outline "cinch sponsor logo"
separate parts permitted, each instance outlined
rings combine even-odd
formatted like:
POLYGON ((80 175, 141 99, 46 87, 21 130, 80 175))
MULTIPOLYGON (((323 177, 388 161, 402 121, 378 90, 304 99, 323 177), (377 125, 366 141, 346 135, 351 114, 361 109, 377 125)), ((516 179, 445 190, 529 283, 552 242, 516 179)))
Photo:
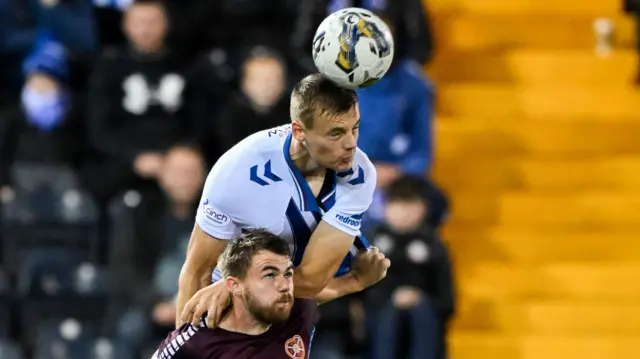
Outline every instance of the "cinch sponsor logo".
POLYGON ((352 227, 358 227, 360 224, 360 220, 358 220, 348 216, 344 216, 339 214, 336 214, 336 219, 339 221, 352 227))
POLYGON ((213 221, 218 224, 223 225, 227 224, 230 220, 229 216, 223 213, 217 212, 217 211, 213 209, 213 207, 208 205, 209 202, 208 199, 204 201, 203 206, 203 211, 206 216, 213 221))

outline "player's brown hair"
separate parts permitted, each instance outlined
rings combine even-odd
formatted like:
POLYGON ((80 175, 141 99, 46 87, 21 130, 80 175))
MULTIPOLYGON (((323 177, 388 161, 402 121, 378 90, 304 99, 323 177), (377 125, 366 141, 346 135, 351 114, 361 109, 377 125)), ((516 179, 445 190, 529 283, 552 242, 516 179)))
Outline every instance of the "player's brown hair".
POLYGON ((268 251, 280 255, 290 257, 290 251, 288 242, 284 239, 271 233, 264 229, 255 229, 243 233, 240 238, 228 244, 220 258, 220 267, 223 277, 233 276, 241 279, 245 277, 248 269, 251 265, 254 256, 261 251, 268 251))
POLYGON ((290 110, 291 121, 299 120, 308 129, 312 129, 314 124, 314 118, 319 115, 340 115, 348 112, 357 104, 357 96, 356 91, 340 87, 320 73, 315 73, 305 77, 297 83, 292 92, 290 110))

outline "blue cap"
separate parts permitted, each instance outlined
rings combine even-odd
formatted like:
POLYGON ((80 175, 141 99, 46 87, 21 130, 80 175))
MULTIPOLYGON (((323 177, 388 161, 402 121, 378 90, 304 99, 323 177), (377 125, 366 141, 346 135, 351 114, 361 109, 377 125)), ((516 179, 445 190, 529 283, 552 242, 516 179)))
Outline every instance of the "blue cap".
POLYGON ((26 76, 34 72, 42 72, 54 77, 61 81, 67 80, 68 71, 67 50, 63 45, 48 34, 43 33, 38 39, 32 52, 25 60, 23 64, 23 70, 26 76))

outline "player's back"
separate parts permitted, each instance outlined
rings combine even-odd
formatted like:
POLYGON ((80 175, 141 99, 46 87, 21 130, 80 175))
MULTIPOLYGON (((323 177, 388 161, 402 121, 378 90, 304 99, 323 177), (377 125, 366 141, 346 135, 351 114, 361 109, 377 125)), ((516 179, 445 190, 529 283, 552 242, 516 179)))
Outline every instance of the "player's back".
POLYGON ((308 299, 296 299, 289 318, 285 323, 271 326, 267 332, 259 335, 250 335, 219 329, 209 329, 203 324, 197 328, 187 323, 171 333, 160 345, 152 359, 295 359, 304 359, 309 357, 309 348, 313 333, 318 311, 316 302, 308 299))

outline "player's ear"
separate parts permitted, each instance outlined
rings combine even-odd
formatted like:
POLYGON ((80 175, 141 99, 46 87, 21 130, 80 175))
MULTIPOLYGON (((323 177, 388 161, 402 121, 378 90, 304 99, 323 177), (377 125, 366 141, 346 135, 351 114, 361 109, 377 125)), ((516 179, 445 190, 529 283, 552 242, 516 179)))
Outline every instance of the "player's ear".
POLYGON ((232 295, 240 294, 241 292, 241 287, 239 279, 235 277, 230 276, 225 279, 225 283, 227 288, 232 295))
POLYGON ((294 121, 293 121, 291 126, 292 130, 292 136, 299 142, 303 142, 305 139, 304 125, 298 120, 294 121))

